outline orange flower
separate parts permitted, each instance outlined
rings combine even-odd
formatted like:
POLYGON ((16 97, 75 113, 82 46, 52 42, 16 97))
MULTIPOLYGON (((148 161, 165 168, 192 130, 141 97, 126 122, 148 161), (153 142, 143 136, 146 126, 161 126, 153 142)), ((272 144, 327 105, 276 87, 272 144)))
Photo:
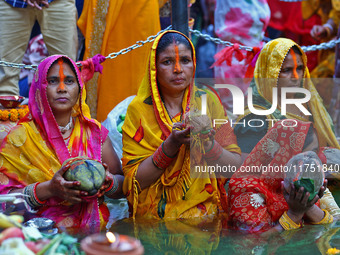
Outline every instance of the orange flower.
POLYGON ((2 113, 1 120, 6 121, 9 119, 9 111, 7 110, 3 110, 2 113))
POLYGON ((18 112, 17 111, 13 113, 12 111, 9 115, 9 117, 10 121, 14 122, 18 121, 18 112))
POLYGON ((18 106, 20 107, 17 109, 16 108, 9 110, 0 110, 0 119, 1 121, 5 121, 9 120, 13 122, 16 122, 25 116, 29 111, 28 106, 26 105, 22 106, 18 106))

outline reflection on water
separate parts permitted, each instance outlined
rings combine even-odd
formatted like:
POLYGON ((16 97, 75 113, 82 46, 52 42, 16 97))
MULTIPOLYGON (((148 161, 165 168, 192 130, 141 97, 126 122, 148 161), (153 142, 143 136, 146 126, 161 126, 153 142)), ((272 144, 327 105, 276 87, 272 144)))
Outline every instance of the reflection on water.
POLYGON ((105 197, 105 203, 107 203, 107 206, 110 212, 110 216, 109 221, 107 225, 108 227, 110 226, 117 221, 129 217, 128 207, 127 200, 124 198, 116 200, 117 199, 112 199, 105 197))
POLYGON ((197 222, 193 220, 189 221, 170 221, 166 222, 162 221, 155 222, 154 220, 137 220, 127 219, 128 213, 128 208, 125 200, 119 200, 121 201, 109 204, 112 214, 111 213, 110 231, 134 237, 140 239, 145 249, 145 254, 217 254, 307 254, 326 254, 328 249, 335 247, 340 249, 340 222, 324 226, 320 225, 307 225, 303 228, 298 230, 287 231, 280 233, 244 234, 226 229, 224 219, 206 219, 203 221, 197 222))

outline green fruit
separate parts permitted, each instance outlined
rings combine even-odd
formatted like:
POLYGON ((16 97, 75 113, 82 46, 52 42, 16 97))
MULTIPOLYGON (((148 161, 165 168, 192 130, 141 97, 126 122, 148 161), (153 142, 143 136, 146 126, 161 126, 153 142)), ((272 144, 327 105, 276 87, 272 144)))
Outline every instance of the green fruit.
POLYGON ((105 170, 103 166, 100 162, 86 158, 82 157, 73 158, 69 159, 63 163, 63 166, 69 165, 69 168, 64 175, 64 178, 69 181, 80 181, 81 185, 76 188, 83 191, 87 191, 90 196, 96 194, 97 192, 103 184, 105 179, 105 174, 106 176, 105 170))

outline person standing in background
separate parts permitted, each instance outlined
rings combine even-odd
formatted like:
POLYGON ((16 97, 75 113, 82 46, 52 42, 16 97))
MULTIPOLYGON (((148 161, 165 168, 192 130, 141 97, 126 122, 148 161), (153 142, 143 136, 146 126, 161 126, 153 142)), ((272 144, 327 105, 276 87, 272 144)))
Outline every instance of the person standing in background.
MULTIPOLYGON (((7 0, 0 0, 0 60, 8 62, 21 63, 30 38, 32 27, 37 20, 42 32, 44 41, 50 55, 59 54, 65 54, 75 61, 76 57, 78 44, 76 23, 77 17, 77 11, 75 5, 75 0, 7 0)), ((19 95, 19 88, 18 84, 20 68, 3 67, 3 72, 0 72, 0 95, 19 95)))
MULTIPOLYGON (((311 36, 317 40, 319 40, 322 42, 326 42, 331 40, 335 38, 340 21, 340 9, 336 2, 337 1, 326 0, 322 1, 314 0, 310 0, 302 2, 302 6, 303 14, 307 15, 311 13, 315 13, 321 17, 322 24, 318 24, 314 25, 310 32, 311 36)), ((318 51, 318 64, 311 72, 311 77, 319 93, 323 100, 327 110, 330 110, 330 104, 332 96, 333 84, 333 80, 335 60, 335 52, 333 48, 328 50, 324 50, 318 51)))
MULTIPOLYGON (((261 47, 264 36, 264 32, 268 25, 270 17, 270 11, 267 0, 257 0, 251 1, 243 0, 239 1, 225 0, 216 0, 215 17, 215 32, 218 37, 223 40, 252 47, 261 47)), ((215 65, 214 72, 218 83, 227 83, 234 84, 241 88, 245 92, 249 84, 241 82, 245 77, 247 69, 247 65, 245 65, 245 61, 238 61, 234 56, 231 61, 232 65, 230 67, 224 60, 221 64, 215 65)), ((227 90, 223 91, 220 91, 221 100, 225 107, 229 108, 230 106, 227 90)), ((226 49, 224 45, 218 45, 215 57, 215 63, 219 61, 219 58, 224 57, 223 50, 226 49)))
MULTIPOLYGON (((160 30, 159 7, 158 0, 142 0, 138 1, 126 0, 89 0, 84 2, 83 10, 78 22, 78 25, 85 38, 85 49, 84 60, 98 54, 105 56, 113 52, 117 52, 136 43, 136 41, 144 40, 148 37, 156 34, 160 30)), ((88 82, 86 87, 92 116, 96 117, 100 121, 105 120, 109 112, 120 102, 129 96, 137 94, 138 87, 143 76, 143 71, 149 51, 148 44, 134 50, 125 55, 121 55, 113 60, 108 60, 103 63, 103 70, 102 75, 95 74, 91 81, 88 82)))

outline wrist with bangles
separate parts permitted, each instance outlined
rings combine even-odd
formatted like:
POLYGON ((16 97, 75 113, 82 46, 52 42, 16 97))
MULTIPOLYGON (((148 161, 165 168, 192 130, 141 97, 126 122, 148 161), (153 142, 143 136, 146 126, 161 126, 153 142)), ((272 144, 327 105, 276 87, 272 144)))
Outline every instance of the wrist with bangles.
POLYGON ((37 197, 36 190, 37 185, 41 183, 39 182, 31 184, 30 184, 26 186, 23 190, 23 194, 28 196, 24 196, 24 198, 26 202, 31 208, 35 208, 43 206, 46 202, 46 200, 44 201, 42 201, 37 197))
POLYGON ((110 196, 112 195, 118 190, 119 184, 117 177, 114 175, 113 174, 113 179, 110 185, 106 190, 105 188, 105 194, 106 196, 110 196))
POLYGON ((311 222, 311 224, 316 225, 328 224, 333 222, 333 217, 327 210, 323 209, 321 209, 324 213, 324 217, 318 222, 311 222))
POLYGON ((281 217, 280 216, 279 223, 284 230, 290 230, 297 229, 303 227, 303 223, 301 219, 301 222, 299 224, 295 223, 288 215, 286 210, 281 217))
POLYGON ((215 161, 219 159, 222 155, 223 153, 223 149, 221 145, 217 142, 214 139, 212 142, 211 148, 206 151, 205 152, 203 155, 204 158, 209 161, 215 161))
MULTIPOLYGON (((285 213, 280 217, 279 222, 283 229, 288 230, 297 229, 303 227, 303 223, 302 220, 300 224, 295 223, 288 215, 287 212, 283 212, 285 213)), ((314 225, 329 224, 333 222, 333 217, 327 210, 323 209, 321 210, 324 212, 324 216, 321 221, 317 222, 312 222, 310 223, 314 225)))
POLYGON ((326 30, 327 32, 327 37, 329 37, 333 35, 334 31, 334 29, 332 25, 328 23, 326 23, 322 25, 326 30))
POLYGON ((177 153, 173 156, 168 156, 164 150, 164 146, 165 140, 157 149, 151 157, 153 163, 155 167, 161 170, 164 170, 170 165, 177 155, 177 153))

